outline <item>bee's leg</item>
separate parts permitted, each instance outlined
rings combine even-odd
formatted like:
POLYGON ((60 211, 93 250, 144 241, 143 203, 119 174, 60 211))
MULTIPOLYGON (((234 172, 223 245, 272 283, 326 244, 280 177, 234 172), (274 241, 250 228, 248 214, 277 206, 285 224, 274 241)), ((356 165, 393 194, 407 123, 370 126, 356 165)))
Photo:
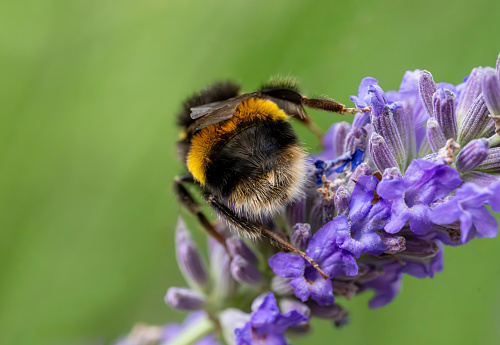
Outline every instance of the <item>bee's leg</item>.
POLYGON ((214 195, 209 195, 206 200, 220 218, 224 219, 229 225, 245 234, 253 239, 259 238, 263 236, 270 240, 273 245, 283 250, 289 251, 298 254, 307 261, 326 279, 329 276, 324 273, 316 262, 277 234, 267 229, 258 226, 239 216, 232 210, 216 199, 214 195))
POLYGON ((226 242, 224 236, 217 232, 214 226, 200 209, 198 202, 194 199, 190 193, 183 184, 187 183, 191 183, 196 184, 196 182, 191 174, 185 175, 177 176, 174 181, 174 192, 180 204, 188 210, 192 214, 196 216, 199 222, 206 232, 226 248, 226 242))
POLYGON ((341 114, 348 113, 352 114, 369 111, 372 107, 356 108, 346 108, 344 104, 339 103, 333 100, 325 98, 308 98, 304 96, 302 98, 302 104, 310 108, 325 111, 331 112, 335 112, 341 114))

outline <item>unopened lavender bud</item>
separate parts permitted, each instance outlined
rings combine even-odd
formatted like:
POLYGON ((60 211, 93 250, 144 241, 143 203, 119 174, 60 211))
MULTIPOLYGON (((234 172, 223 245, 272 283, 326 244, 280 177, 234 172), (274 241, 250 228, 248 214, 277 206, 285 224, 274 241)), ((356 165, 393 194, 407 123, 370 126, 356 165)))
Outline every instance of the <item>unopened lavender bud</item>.
POLYGON ((362 163, 356 168, 350 177, 348 183, 347 182, 347 187, 351 192, 354 187, 354 186, 358 179, 362 176, 367 176, 372 175, 373 172, 371 167, 366 163, 362 163))
POLYGON ((323 141, 326 151, 332 150, 333 155, 332 159, 341 156, 344 152, 344 145, 346 137, 351 128, 350 124, 344 121, 334 124, 324 137, 323 141))
POLYGON ((307 304, 310 307, 312 315, 320 318, 334 321, 336 324, 340 325, 347 324, 349 319, 349 315, 348 311, 341 306, 336 304, 321 306, 314 302, 311 302, 307 304))
POLYGON ((485 187, 494 184, 500 183, 500 177, 477 171, 472 171, 462 175, 461 177, 464 182, 471 182, 476 184, 481 187, 485 187))
POLYGON ((292 226, 297 223, 302 223, 306 221, 306 201, 305 199, 301 199, 292 203, 287 206, 285 211, 286 215, 286 219, 289 225, 292 226))
POLYGON ((169 288, 165 297, 165 301, 171 308, 176 309, 182 311, 193 311, 203 309, 205 306, 205 296, 201 293, 197 291, 186 288, 180 287, 173 287, 169 288))
POLYGON ((483 131, 480 135, 481 138, 489 138, 495 134, 496 130, 496 124, 492 116, 490 114, 490 119, 488 122, 488 123, 483 131))
POLYGON ((221 325, 223 337, 227 344, 232 345, 236 345, 235 336, 235 329, 242 328, 244 327, 246 323, 250 320, 251 316, 250 314, 245 313, 239 309, 235 308, 228 308, 223 311, 220 315, 219 320, 221 325))
POLYGON ((435 256, 439 250, 439 246, 435 242, 423 240, 412 237, 408 237, 406 240, 406 250, 398 255, 406 257, 421 258, 425 259, 427 258, 431 258, 435 256))
POLYGON ((297 324, 293 326, 290 330, 291 330, 295 333, 299 332, 300 333, 306 333, 309 329, 309 321, 311 317, 311 311, 309 307, 305 304, 295 299, 288 298, 284 298, 279 300, 279 309, 282 314, 286 314, 295 310, 299 313, 305 316, 308 320, 297 324))
POLYGON ((382 232, 378 234, 381 238, 383 243, 386 247, 387 248, 384 253, 389 254, 395 254, 404 251, 406 248, 406 241, 404 237, 385 233, 386 232, 382 232))
POLYGON ((370 102, 369 102, 372 107, 371 112, 372 117, 375 116, 379 116, 382 114, 384 106, 386 105, 388 101, 386 96, 384 92, 380 86, 376 85, 370 85, 368 88, 368 93, 370 97, 370 102))
POLYGON ((348 152, 353 153, 358 149, 365 151, 367 146, 367 131, 362 127, 360 128, 352 128, 346 136, 344 147, 344 152, 348 152))
POLYGON ((209 243, 211 268, 211 272, 215 286, 214 290, 216 293, 218 299, 224 300, 234 295, 237 289, 238 285, 231 273, 230 268, 231 261, 226 249, 214 239, 210 238, 209 243))
POLYGON ((391 152, 386 142, 382 136, 374 132, 371 137, 369 142, 371 158, 373 162, 379 171, 382 172, 386 169, 399 166, 394 156, 391 152))
POLYGON ((347 299, 348 300, 355 296, 358 293, 359 289, 358 285, 355 282, 351 281, 332 280, 332 290, 334 295, 337 296, 341 296, 347 299))
POLYGON ((477 67, 472 70, 469 76, 461 93, 460 97, 456 111, 459 127, 463 127, 462 122, 466 115, 469 109, 472 105, 481 92, 481 87, 483 75, 483 67, 477 67))
POLYGON ((469 142, 474 139, 479 137, 488 124, 489 120, 489 111, 484 100, 482 92, 474 101, 464 117, 460 127, 459 134, 459 143, 462 148, 469 142))
POLYGON ((399 169, 394 167, 393 168, 389 168, 384 171, 382 177, 383 179, 388 180, 397 180, 402 179, 402 175, 399 169))
POLYGON ((458 126, 455 111, 455 94, 451 91, 447 89, 441 88, 435 92, 432 99, 433 105, 433 109, 434 115, 442 130, 446 139, 452 138, 457 140, 458 126))
POLYGON ((262 279, 262 275, 258 269, 252 264, 241 256, 237 255, 233 257, 230 265, 230 269, 231 273, 235 280, 243 284, 252 285, 257 285, 262 279))
POLYGON ((482 90, 485 102, 489 110, 492 115, 500 115, 500 81, 496 71, 488 66, 484 71, 484 76, 482 82, 482 90))
POLYGON ((395 121, 392 113, 389 106, 385 105, 382 112, 379 116, 372 116, 372 124, 375 131, 384 138, 389 148, 397 162, 400 168, 404 167, 406 163, 406 156, 402 141, 395 121))
POLYGON ((176 251, 177 261, 180 269, 187 282, 196 286, 201 287, 205 286, 208 280, 207 270, 205 264, 195 243, 191 240, 190 235, 183 220, 179 218, 176 229, 176 251))
POLYGON ((438 152, 440 149, 446 145, 446 138, 438 123, 436 119, 431 117, 427 122, 427 137, 429 144, 431 148, 434 153, 438 152))
POLYGON ((486 158, 476 169, 486 173, 493 174, 499 174, 500 172, 500 147, 496 147, 490 149, 486 158))
POLYGON ((300 250, 304 251, 307 247, 312 236, 311 229, 310 225, 306 223, 296 223, 292 228, 290 235, 290 243, 300 250))
POLYGON ((400 135, 404 150, 406 154, 406 164, 412 161, 411 160, 415 158, 416 154, 416 137, 412 113, 412 107, 405 102, 395 102, 396 106, 392 110, 394 120, 397 126, 399 135, 400 135))
POLYGON ((272 291, 281 296, 287 296, 295 294, 293 288, 290 284, 293 279, 294 278, 286 278, 279 276, 275 275, 271 280, 271 284, 270 286, 272 291))
POLYGON ((420 72, 419 79, 419 96, 425 110, 426 110, 430 117, 434 116, 433 109, 432 98, 437 89, 431 73, 425 70, 420 72))
POLYGON ((345 215, 348 213, 348 209, 350 201, 350 194, 348 190, 343 186, 339 186, 334 197, 334 202, 335 208, 337 211, 338 216, 345 215))
POLYGON ((456 167, 458 171, 465 172, 472 171, 477 167, 487 158, 489 151, 489 140, 482 138, 473 140, 466 145, 459 153, 456 158, 456 167))
POLYGON ((254 265, 259 261, 254 253, 243 240, 238 237, 234 236, 227 239, 226 244, 229 252, 233 257, 239 255, 254 265))

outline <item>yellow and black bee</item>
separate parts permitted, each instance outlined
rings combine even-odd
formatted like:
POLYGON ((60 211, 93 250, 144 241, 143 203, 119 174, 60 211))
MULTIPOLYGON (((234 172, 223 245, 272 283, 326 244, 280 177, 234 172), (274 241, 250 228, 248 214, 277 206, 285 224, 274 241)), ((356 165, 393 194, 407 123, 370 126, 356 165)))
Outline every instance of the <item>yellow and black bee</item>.
POLYGON ((287 79, 271 82, 254 92, 242 94, 238 85, 231 82, 216 83, 186 101, 178 118, 181 136, 177 145, 180 157, 190 173, 176 178, 175 191, 180 201, 191 213, 195 214, 208 232, 223 243, 223 240, 200 210, 198 204, 184 187, 184 183, 195 183, 201 187, 203 197, 217 215, 234 229, 253 238, 267 237, 277 246, 301 255, 317 267, 304 253, 295 248, 279 235, 263 227, 263 223, 273 218, 289 204, 303 196, 307 179, 306 153, 301 146, 289 120, 290 116, 296 117, 315 130, 305 113, 304 106, 338 113, 362 111, 358 109, 346 108, 341 104, 329 99, 307 98, 299 93, 296 82, 287 79))

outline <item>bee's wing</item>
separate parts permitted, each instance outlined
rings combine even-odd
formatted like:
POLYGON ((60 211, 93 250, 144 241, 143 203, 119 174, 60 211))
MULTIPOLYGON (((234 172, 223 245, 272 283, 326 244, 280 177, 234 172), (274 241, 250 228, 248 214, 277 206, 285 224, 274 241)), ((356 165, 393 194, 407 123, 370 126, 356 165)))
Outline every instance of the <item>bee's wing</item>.
POLYGON ((256 95, 256 93, 250 93, 223 101, 215 102, 191 108, 191 118, 195 120, 193 124, 189 126, 188 131, 194 132, 214 124, 230 119, 234 114, 238 105, 243 101, 256 95))

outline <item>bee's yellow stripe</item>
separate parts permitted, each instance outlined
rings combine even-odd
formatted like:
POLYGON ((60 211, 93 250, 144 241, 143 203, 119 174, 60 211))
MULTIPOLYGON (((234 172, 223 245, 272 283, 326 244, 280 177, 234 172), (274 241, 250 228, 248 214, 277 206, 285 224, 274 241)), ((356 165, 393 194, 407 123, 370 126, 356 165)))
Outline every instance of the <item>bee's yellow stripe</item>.
POLYGON ((210 162, 210 156, 212 148, 216 145, 221 143, 224 134, 235 132, 240 128, 241 124, 250 120, 254 123, 269 121, 287 120, 287 115, 272 101, 254 98, 251 98, 239 104, 233 117, 228 120, 202 129, 193 136, 189 153, 187 157, 187 167, 194 177, 197 180, 203 185, 206 181, 206 173, 207 167, 210 162))

